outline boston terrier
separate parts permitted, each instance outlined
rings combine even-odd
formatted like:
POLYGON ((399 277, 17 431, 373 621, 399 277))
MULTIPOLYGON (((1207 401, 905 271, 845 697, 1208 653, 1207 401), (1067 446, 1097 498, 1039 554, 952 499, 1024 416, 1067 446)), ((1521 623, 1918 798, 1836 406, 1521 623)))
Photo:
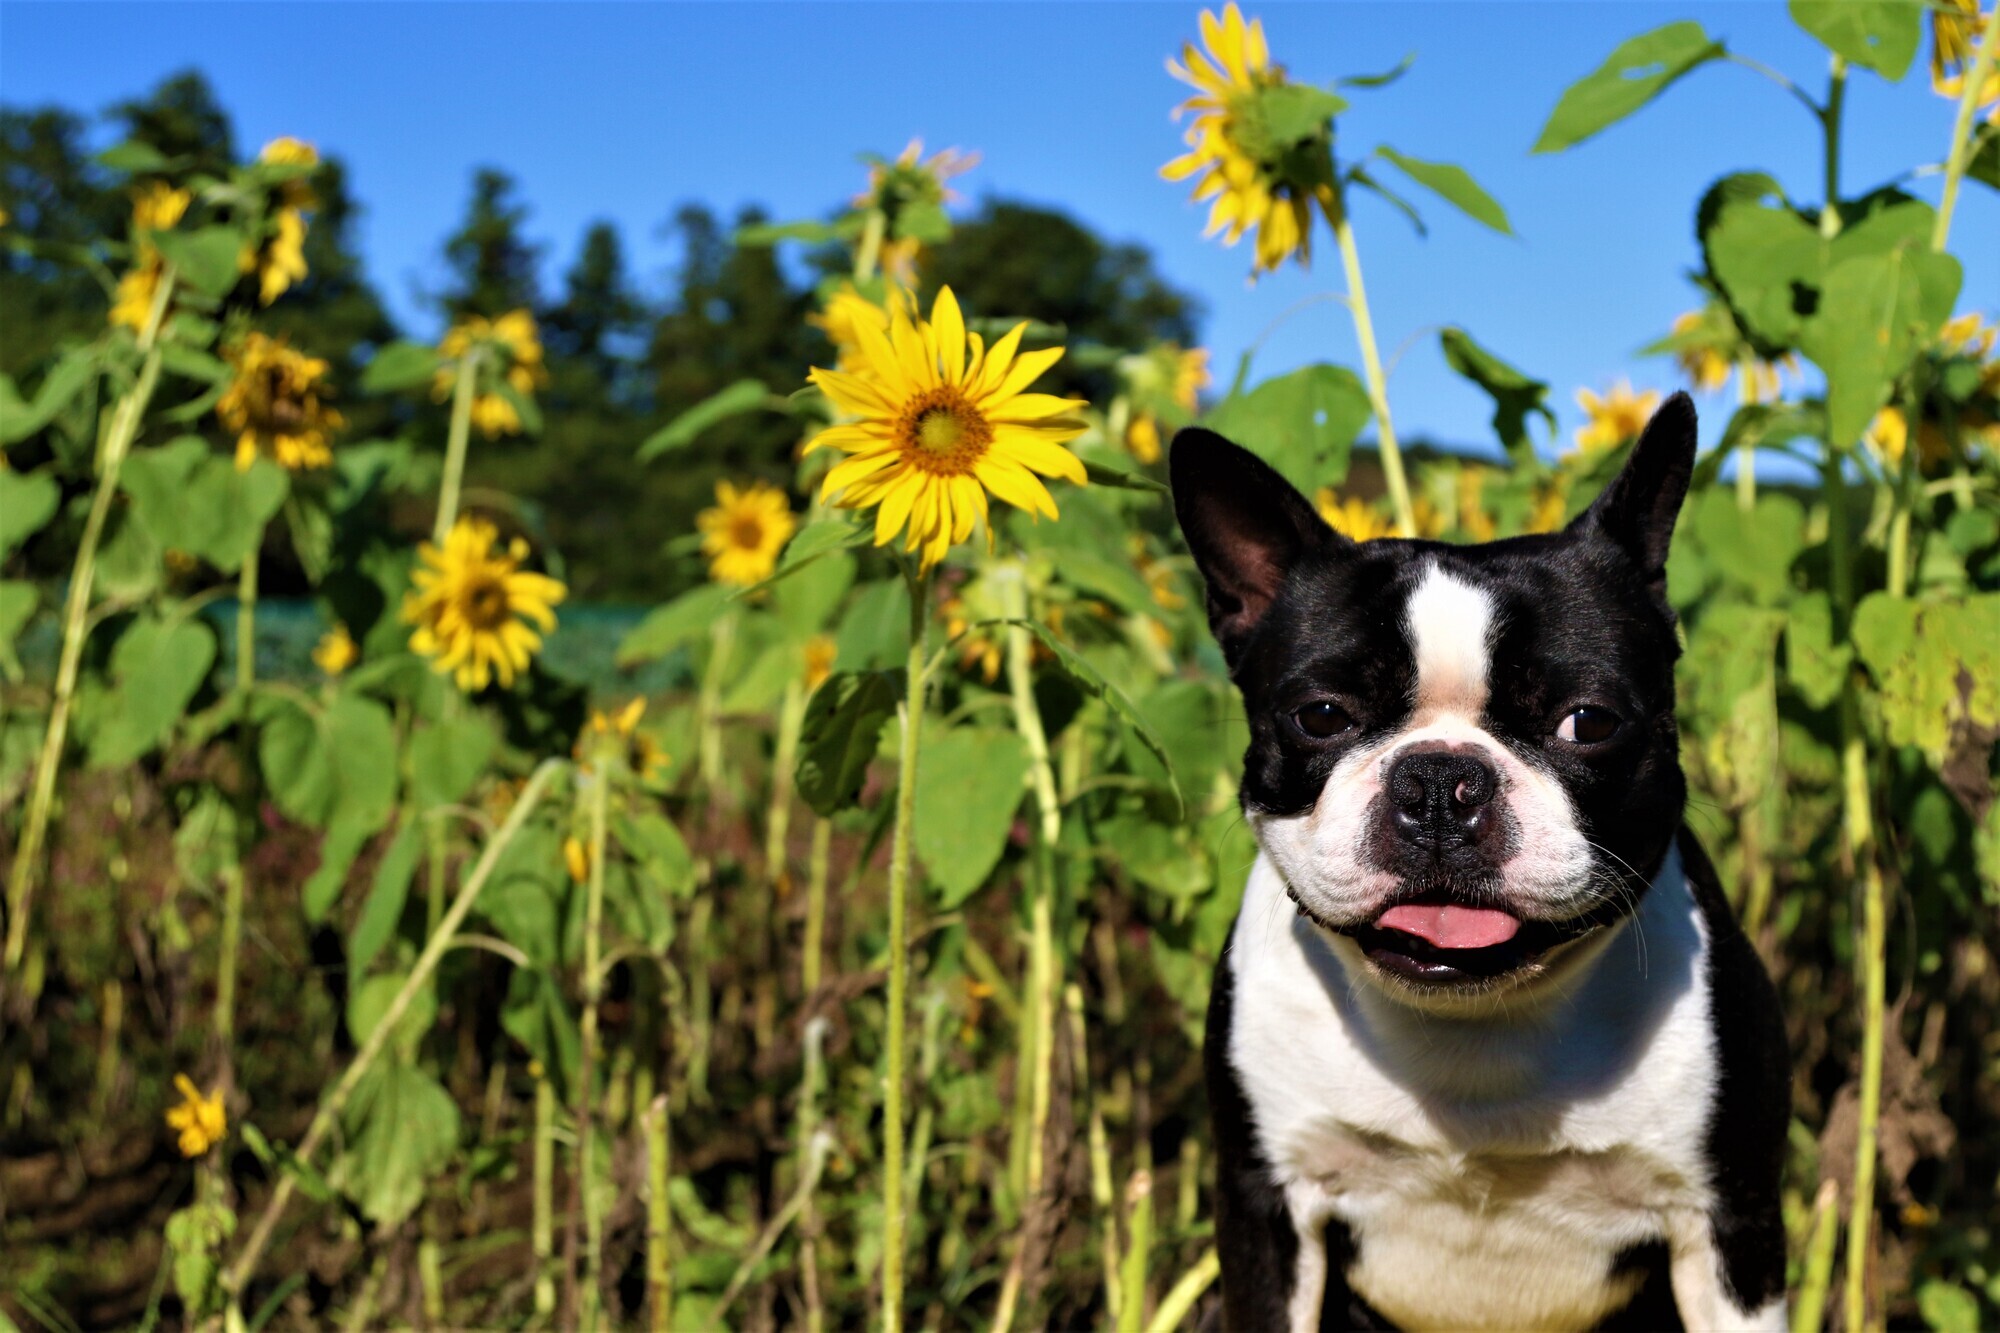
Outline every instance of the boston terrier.
POLYGON ((1778 1179, 1789 1117, 1789 1060, 1777 995, 1683 817, 1673 667, 1679 650, 1663 569, 1695 457, 1695 410, 1683 393, 1657 411, 1611 486, 1564 531, 1467 546, 1389 538, 1358 544, 1331 530, 1299 492, 1254 455, 1203 429, 1180 432, 1169 465, 1178 520, 1206 585, 1207 615, 1248 715, 1241 802, 1261 848, 1212 989, 1204 1053, 1218 1168, 1216 1218, 1225 1324, 1233 1330, 1400 1329, 1785 1328, 1785 1252, 1778 1179))

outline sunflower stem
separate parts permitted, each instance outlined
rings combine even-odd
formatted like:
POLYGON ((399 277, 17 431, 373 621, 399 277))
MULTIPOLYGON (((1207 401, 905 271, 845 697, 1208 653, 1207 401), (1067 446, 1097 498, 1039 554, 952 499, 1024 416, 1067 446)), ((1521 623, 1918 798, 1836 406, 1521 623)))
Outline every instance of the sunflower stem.
POLYGON ((865 221, 863 233, 857 248, 853 272, 856 283, 866 283, 875 276, 886 229, 886 216, 880 208, 870 208, 865 221))
POLYGON ((175 266, 167 264, 161 273, 147 320, 136 342, 143 359, 135 384, 120 401, 107 432, 98 462, 98 482, 72 569, 63 618, 63 636, 53 700, 40 754, 28 816, 15 851, 7 888, 8 926, 4 957, 6 975, 19 979, 34 888, 81 665, 81 654, 91 626, 89 615, 97 553, 121 471, 160 376, 163 354, 159 336, 177 277, 175 266))
MULTIPOLYGON (((430 979, 500 858, 538 806, 548 785, 566 766, 561 760, 545 760, 531 777, 504 824, 491 839, 437 931, 433 932, 420 956, 344 1074, 322 1102, 294 1153, 301 1164, 309 1164, 357 1087, 398 1028, 403 1015, 430 979)), ((297 1173, 282 1173, 241 1252, 221 1281, 232 1302, 241 1298, 296 1187, 297 1173)))
POLYGON ((577 1178, 581 1183, 585 1237, 581 1289, 581 1326, 587 1331, 597 1327, 600 1301, 599 1285, 603 1219, 593 1179, 596 1126, 596 1073, 603 980, 602 936, 610 761, 606 746, 600 744, 589 778, 588 809, 590 845, 583 946, 583 1010, 579 1026, 579 1071, 576 1095, 577 1145, 577 1178))
POLYGON ((1971 131, 1972 121, 1986 81, 2000 52, 2000 4, 1988 15, 1974 58, 1962 75, 1962 86, 1958 103, 1940 203, 1930 244, 1935 252, 1944 252, 1948 241, 1960 187, 1971 152, 1974 136, 1971 131))
POLYGON ((249 713, 256 677, 255 650, 255 617, 262 533, 245 558, 239 573, 235 678, 237 721, 237 858, 224 872, 224 899, 213 1028, 214 1043, 233 1087, 233 1021, 247 865, 254 844, 257 807, 254 784, 255 756, 249 713))
POLYGON ((468 448, 472 411, 482 350, 476 343, 460 357, 456 371, 446 455, 432 540, 441 551, 457 517, 468 448))
POLYGON ((663 1092, 654 1097, 643 1116, 647 1175, 645 1264, 650 1307, 649 1328, 652 1333, 669 1333, 673 1326, 673 1301, 671 1211, 669 1191, 670 1142, 668 1097, 663 1092))
POLYGON ((1340 251, 1348 287, 1348 304, 1362 357, 1366 383, 1378 430, 1379 453, 1399 536, 1416 536, 1414 513, 1400 449, 1391 418, 1387 389, 1357 248, 1345 206, 1343 190, 1337 180, 1323 197, 1325 211, 1340 251))
POLYGON ((532 1175, 532 1206, 531 1241, 534 1264, 533 1304, 537 1316, 546 1318, 554 1314, 557 1302, 554 1275, 553 1177, 555 1150, 555 1093, 548 1071, 537 1061, 530 1066, 535 1082, 532 1175))
POLYGON ((821 984, 824 926, 830 859, 831 821, 825 818, 815 818, 808 881, 802 967, 802 987, 806 1001, 809 1005, 821 984))
POLYGON ((905 1256, 903 1083, 904 1079, 908 967, 907 896, 919 753, 919 741, 926 689, 925 655, 930 577, 928 569, 907 576, 910 590, 910 643, 905 667, 907 692, 903 711, 898 760, 898 782, 889 874, 888 960, 883 1168, 884 1245, 883 1254, 883 1317, 886 1333, 899 1333, 903 1326, 904 1260, 905 1256))

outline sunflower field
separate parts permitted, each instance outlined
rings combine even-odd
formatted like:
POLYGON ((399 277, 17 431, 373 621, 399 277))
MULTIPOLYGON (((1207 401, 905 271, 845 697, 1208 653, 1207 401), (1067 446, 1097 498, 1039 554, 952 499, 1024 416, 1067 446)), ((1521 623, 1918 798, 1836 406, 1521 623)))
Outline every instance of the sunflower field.
MULTIPOLYGON (((576 409, 549 348, 580 321, 468 304, 437 345, 362 334, 363 356, 326 353, 285 308, 320 281, 336 183, 316 146, 281 137, 246 159, 193 152, 144 118, 90 169, 115 177, 115 217, 62 229, 10 166, 0 237, 11 292, 85 291, 92 314, 11 358, 0 382, 0 1329, 1172 1329, 1214 1325, 1216 1265, 1199 1050, 1208 985, 1255 852, 1234 788, 1245 733, 1162 482, 1172 432, 1198 421, 1260 452, 1349 535, 1471 542, 1559 528, 1614 474, 1658 395, 1585 391, 1586 429, 1555 440, 1550 387, 1456 325, 1426 336, 1493 402, 1491 461, 1399 446, 1391 393, 1350 204, 1362 195, 1510 224, 1466 168, 1388 147, 1350 157, 1339 118, 1397 72, 1335 78, 1231 5, 1195 16, 1170 70, 1189 87, 1163 168, 1266 284, 1336 261, 1361 360, 1266 375, 1166 337, 1107 340, 991 302, 943 268, 966 151, 873 158, 857 197, 810 221, 748 221, 729 239, 748 264, 807 252, 818 284, 782 332, 797 357, 737 372, 637 438, 617 475, 700 474, 704 507, 671 533, 642 516, 589 550, 662 540, 706 576, 607 630, 574 591, 605 579, 481 462, 561 429, 576 409), (310 652, 278 653, 271 627, 304 613, 310 652), (776 440, 752 465, 718 440, 776 440)), ((1952 218, 1963 192, 2000 188, 2000 15, 1973 0, 1792 2, 1825 62, 1781 73, 1686 21, 1635 35, 1550 100, 1539 153, 1609 132, 1697 67, 1774 82, 1824 137, 1824 178, 1803 198, 1756 170, 1722 175, 1698 201, 1690 307, 1658 341, 1726 428, 1699 465, 1668 573, 1685 640, 1679 687, 1690 812, 1785 1000, 1796 1071, 1787 1195, 1794 1329, 2000 1326, 2000 337, 1990 294, 1965 291, 1952 218), (1845 88, 1927 76, 1952 125, 1892 182, 1841 176, 1845 88)))

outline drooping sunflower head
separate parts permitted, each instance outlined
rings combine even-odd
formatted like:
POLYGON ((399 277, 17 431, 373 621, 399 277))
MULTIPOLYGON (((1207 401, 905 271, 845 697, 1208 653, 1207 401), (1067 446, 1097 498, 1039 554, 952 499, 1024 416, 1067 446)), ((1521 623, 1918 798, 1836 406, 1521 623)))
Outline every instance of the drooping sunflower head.
POLYGON ((1205 235, 1221 234, 1225 244, 1234 245, 1246 234, 1255 232, 1253 274, 1273 270, 1294 257, 1303 265, 1310 261, 1311 209, 1331 188, 1320 163, 1325 150, 1300 152, 1296 144, 1274 142, 1265 119, 1261 94, 1289 83, 1284 68, 1272 62, 1260 20, 1246 20, 1233 0, 1219 17, 1205 9, 1199 22, 1205 51, 1186 43, 1180 59, 1167 61, 1168 71, 1197 91, 1175 110, 1175 118, 1190 117, 1183 139, 1189 151, 1161 167, 1161 177, 1175 181, 1195 178, 1195 201, 1212 201, 1205 235))
POLYGON ((716 486, 716 505, 696 515, 703 553, 709 558, 711 577, 718 583, 740 587, 755 585, 771 575, 779 553, 798 526, 783 490, 758 481, 740 489, 726 480, 716 486))
POLYGON ((166 1111, 165 1118, 168 1127, 177 1133, 177 1148, 183 1156, 190 1159, 202 1156, 227 1134, 227 1118, 219 1087, 204 1095, 186 1074, 176 1074, 173 1084, 183 1100, 166 1111))
POLYGON ((498 532, 490 522, 463 516, 453 526, 442 549, 426 541, 419 547, 420 567, 412 574, 413 590, 405 596, 401 619, 414 627, 410 641, 411 650, 432 660, 433 670, 452 675, 461 691, 483 690, 492 681, 509 688, 542 644, 542 633, 555 628, 554 606, 564 599, 568 590, 556 579, 520 568, 529 552, 519 540, 498 550, 498 532))
POLYGON ((1739 377, 1739 393, 1745 403, 1759 403, 1777 400, 1782 390, 1780 370, 1798 371, 1797 357, 1787 354, 1775 363, 1758 358, 1725 307, 1715 303, 1701 310, 1684 312, 1673 320, 1668 338, 1656 347, 1670 351, 1693 389, 1710 394, 1726 386, 1734 374, 1739 377))
POLYGON ((857 324, 863 366, 855 373, 814 368, 809 377, 851 421, 820 431, 806 448, 834 447, 849 455, 827 472, 821 496, 846 509, 876 508, 876 545, 885 545, 900 532, 925 569, 937 563, 987 515, 987 494, 1053 520, 1059 513, 1040 477, 1060 477, 1082 485, 1086 479, 1082 463, 1062 444, 1085 432, 1081 402, 1026 390, 1063 355, 1061 347, 1020 352, 1025 322, 987 346, 978 333, 968 333, 956 298, 948 287, 941 289, 927 322, 894 307, 887 332, 857 324))
POLYGON ((226 353, 236 373, 216 407, 217 417, 237 435, 236 463, 239 470, 247 470, 261 452, 292 472, 331 464, 330 438, 342 425, 342 416, 324 401, 328 362, 293 350, 285 340, 252 332, 226 353))
POLYGON ((880 209, 893 223, 912 204, 936 206, 958 201, 959 195, 946 183, 976 167, 981 155, 952 148, 942 149, 925 160, 922 139, 912 139, 893 162, 871 157, 868 187, 852 200, 858 207, 880 209))
POLYGON ((472 421, 488 439, 521 431, 521 418, 514 402, 497 387, 503 381, 516 397, 526 397, 548 382, 543 350, 533 315, 525 309, 516 309, 491 320, 476 314, 465 316, 448 330, 437 350, 448 364, 438 369, 433 382, 433 398, 441 403, 450 399, 455 388, 456 363, 476 348, 483 354, 477 390, 472 405, 472 421))
POLYGON ((1610 449, 1637 438, 1661 401, 1660 392, 1653 390, 1635 393, 1629 381, 1622 379, 1602 396, 1587 389, 1578 389, 1575 398, 1586 414, 1588 422, 1575 433, 1575 444, 1586 453, 1610 449))
POLYGON ((614 713, 595 709, 573 748, 574 755, 588 772, 600 756, 623 766, 642 779, 653 777, 670 759, 652 737, 638 728, 646 708, 646 699, 640 695, 614 713))
MULTIPOLYGON (((310 143, 291 136, 281 136, 265 144, 259 153, 258 162, 265 165, 311 169, 318 166, 321 159, 316 147, 310 143)), ((310 184, 309 171, 281 183, 276 192, 278 200, 285 208, 311 210, 319 206, 310 184)))

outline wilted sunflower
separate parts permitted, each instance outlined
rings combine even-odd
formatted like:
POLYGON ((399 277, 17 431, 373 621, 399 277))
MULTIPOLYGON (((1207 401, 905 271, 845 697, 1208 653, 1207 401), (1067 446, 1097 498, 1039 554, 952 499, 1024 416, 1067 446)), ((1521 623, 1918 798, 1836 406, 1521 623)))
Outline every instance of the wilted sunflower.
POLYGON ((880 209, 893 219, 901 209, 912 203, 939 205, 958 201, 959 195, 945 183, 973 169, 980 160, 980 154, 952 148, 943 149, 924 160, 922 139, 912 139, 893 162, 876 159, 871 162, 868 188, 853 198, 855 206, 880 209))
POLYGON ((1348 496, 1343 501, 1332 488, 1320 487, 1315 495, 1315 506, 1322 519, 1336 531, 1359 543, 1394 535, 1394 523, 1382 515, 1371 505, 1357 496, 1348 496))
MULTIPOLYGON (((1931 9, 1933 43, 1931 74, 1933 89, 1938 94, 1956 101, 1963 95, 1964 81, 1977 58, 1978 35, 1982 32, 1990 11, 1982 13, 1976 0, 1939 0, 1931 9)), ((2000 63, 1995 63, 1978 93, 1977 105, 1986 109, 1988 123, 2000 124, 2000 63)))
MULTIPOLYGON (((547 381, 543 350, 534 317, 523 307, 491 320, 471 314, 452 327, 439 345, 440 357, 455 363, 476 345, 486 346, 497 357, 501 373, 514 392, 526 398, 547 381)), ((501 393, 488 391, 476 394, 472 406, 472 421, 488 439, 521 431, 521 420, 514 404, 501 393)), ((455 389, 456 369, 448 364, 437 371, 433 384, 433 399, 441 403, 450 399, 455 389)))
POLYGON ((710 560, 710 576, 717 582, 742 588, 755 584, 772 574, 779 553, 798 526, 782 490, 762 482, 754 482, 741 490, 726 480, 716 484, 716 506, 699 512, 696 522, 701 535, 701 548, 710 560))
POLYGON ((173 1084, 184 1100, 169 1109, 165 1113, 166 1124, 177 1133, 177 1147, 183 1156, 190 1159, 202 1156, 227 1134, 227 1118, 218 1087, 204 1096, 186 1074, 176 1074, 173 1084))
POLYGON ((1575 433, 1575 443, 1586 453, 1610 449, 1636 438, 1642 431, 1661 401, 1660 392, 1653 390, 1635 393, 1629 381, 1622 379, 1602 396, 1587 389, 1578 389, 1575 399, 1587 414, 1588 422, 1575 433))
MULTIPOLYGON (((257 275, 260 304, 268 305, 308 274, 303 248, 307 227, 302 211, 318 206, 307 180, 303 177, 279 183, 273 195, 277 205, 268 218, 268 234, 245 244, 238 254, 239 272, 257 275)), ((320 160, 316 149, 309 143, 288 136, 270 141, 260 152, 259 163, 315 167, 320 160)))
POLYGON ((1180 61, 1168 60, 1167 70, 1199 93, 1175 109, 1175 118, 1193 114, 1183 139, 1191 150, 1160 168, 1161 177, 1174 182, 1197 176, 1194 201, 1213 200, 1205 235, 1223 234, 1225 244, 1234 246, 1246 232, 1255 231, 1253 274, 1273 270, 1295 256, 1302 265, 1310 260, 1311 209, 1329 197, 1330 186, 1322 183, 1305 188, 1271 170, 1249 143, 1259 93, 1289 82, 1282 66, 1272 64, 1260 19, 1246 22, 1233 0, 1219 18, 1204 9, 1199 21, 1206 54, 1191 43, 1184 46, 1180 61))
POLYGON ((323 403, 321 381, 328 371, 328 362, 292 350, 283 339, 252 332, 227 353, 236 375, 215 409, 226 428, 237 433, 235 461, 238 469, 247 471, 261 451, 290 471, 327 466, 331 461, 329 438, 342 424, 341 414, 323 403))
POLYGON ((1074 415, 1084 402, 1024 391, 1064 354, 1060 347, 1020 353, 1023 322, 988 347, 977 333, 967 333, 956 297, 947 286, 937 296, 929 321, 914 320, 901 308, 892 309, 888 333, 857 324, 865 369, 857 374, 814 368, 809 378, 843 411, 860 419, 823 430, 808 443, 807 451, 829 445, 849 454, 826 475, 821 496, 848 510, 877 506, 875 543, 882 546, 907 528, 906 550, 920 551, 924 568, 935 565, 987 515, 987 492, 1032 513, 1059 516, 1054 501, 1036 474, 1085 484, 1084 465, 1061 444, 1083 433, 1087 425, 1074 415))
POLYGON ((328 677, 339 677, 359 658, 359 651, 345 622, 336 624, 322 636, 311 655, 314 662, 328 677))
POLYGON ((192 197, 189 192, 155 180, 134 191, 131 224, 133 239, 132 264, 119 280, 108 319, 112 325, 128 327, 136 333, 143 332, 153 310, 165 264, 149 233, 173 229, 184 215, 192 197))
POLYGON ((525 543, 515 540, 504 553, 494 550, 499 536, 492 523, 462 516, 453 526, 442 550, 428 541, 418 548, 422 566, 412 574, 413 590, 405 597, 401 619, 415 627, 409 643, 413 651, 432 660, 433 670, 453 676, 461 691, 483 690, 492 679, 509 688, 542 643, 542 635, 526 622, 532 621, 547 632, 557 623, 552 607, 566 597, 566 586, 552 577, 519 569, 527 554, 525 543))

